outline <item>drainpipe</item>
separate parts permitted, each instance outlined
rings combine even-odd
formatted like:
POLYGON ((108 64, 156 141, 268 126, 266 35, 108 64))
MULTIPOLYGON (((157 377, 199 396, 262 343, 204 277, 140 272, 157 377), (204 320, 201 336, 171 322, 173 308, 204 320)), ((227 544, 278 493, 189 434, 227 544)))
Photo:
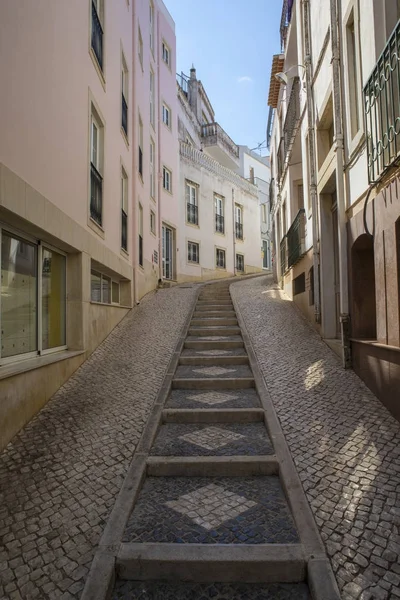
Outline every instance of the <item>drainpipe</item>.
POLYGON ((332 62, 334 127, 336 142, 336 182, 338 225, 339 267, 340 299, 340 315, 342 346, 342 359, 344 368, 351 367, 351 360, 349 334, 348 278, 347 241, 345 191, 344 170, 344 145, 341 76, 339 34, 339 15, 338 0, 330 0, 331 30, 332 62))
POLYGON ((310 174, 309 191, 311 199, 312 213, 313 268, 314 274, 314 310, 316 323, 321 323, 320 281, 319 264, 320 264, 319 241, 319 211, 317 189, 317 178, 315 140, 315 133, 314 110, 312 83, 311 39, 310 0, 302 0, 303 6, 303 20, 305 51, 305 56, 304 60, 306 79, 306 97, 308 125, 309 154, 310 174))
MULTIPOLYGON (((156 59, 157 67, 157 102, 155 102, 157 107, 156 111, 157 143, 157 201, 158 233, 158 264, 159 282, 162 281, 162 229, 161 204, 161 179, 162 175, 161 170, 161 135, 160 112, 160 63, 158 53, 158 45, 155 49, 157 60, 156 59)), ((159 12, 157 12, 157 35, 159 31, 159 12)), ((155 41, 159 37, 155 36, 155 41)))
POLYGON ((232 189, 232 206, 233 228, 233 273, 235 277, 236 275, 236 240, 235 219, 235 191, 233 187, 232 189))
MULTIPOLYGON (((136 178, 137 178, 135 157, 137 150, 137 145, 135 142, 135 130, 134 121, 136 117, 136 100, 134 76, 134 60, 132 63, 131 91, 131 111, 130 120, 131 124, 132 154, 132 172, 131 191, 132 195, 131 208, 132 221, 131 226, 131 234, 133 234, 132 253, 133 279, 133 304, 139 304, 138 291, 138 229, 136 225, 136 220, 138 217, 138 211, 136 191, 136 178)), ((137 60, 137 55, 134 48, 135 42, 135 38, 137 30, 135 1, 132 4, 132 21, 133 25, 132 38, 132 47, 133 55, 137 60)))

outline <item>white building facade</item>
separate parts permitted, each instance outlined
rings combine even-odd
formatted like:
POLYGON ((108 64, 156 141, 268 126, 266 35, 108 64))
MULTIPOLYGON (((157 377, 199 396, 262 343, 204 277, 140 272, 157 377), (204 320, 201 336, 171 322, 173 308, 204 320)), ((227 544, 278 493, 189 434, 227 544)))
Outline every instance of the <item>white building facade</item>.
POLYGON ((214 111, 201 82, 196 77, 196 72, 193 67, 189 78, 182 75, 178 77, 178 130, 180 149, 180 169, 179 184, 181 227, 179 242, 179 260, 180 270, 178 277, 181 281, 217 278, 259 272, 262 268, 259 196, 257 186, 240 174, 240 157, 239 148, 215 120, 214 111))

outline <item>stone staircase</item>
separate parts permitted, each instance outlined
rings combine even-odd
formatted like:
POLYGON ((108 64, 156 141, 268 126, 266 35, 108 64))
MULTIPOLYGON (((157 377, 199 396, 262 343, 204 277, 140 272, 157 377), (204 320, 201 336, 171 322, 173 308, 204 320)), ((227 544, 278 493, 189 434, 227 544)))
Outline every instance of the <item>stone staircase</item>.
POLYGON ((195 599, 320 600, 336 600, 340 597, 298 480, 262 378, 254 374, 256 363, 248 339, 246 345, 230 295, 228 281, 202 287, 185 337, 181 341, 163 391, 138 448, 128 476, 105 532, 95 561, 83 596, 85 600, 107 598, 115 600, 140 599, 195 599), (106 583, 99 588, 100 570, 106 583))

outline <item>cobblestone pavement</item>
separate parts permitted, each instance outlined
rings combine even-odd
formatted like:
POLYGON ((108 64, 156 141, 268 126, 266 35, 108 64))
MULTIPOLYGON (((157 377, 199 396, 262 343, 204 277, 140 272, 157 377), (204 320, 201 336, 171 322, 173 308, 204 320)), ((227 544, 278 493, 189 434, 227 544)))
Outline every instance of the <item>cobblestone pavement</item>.
POLYGON ((159 389, 182 327, 189 312, 196 292, 195 288, 175 288, 161 291, 147 298, 130 313, 39 414, 8 446, 0 456, 0 599, 5 600, 46 600, 79 598, 98 542, 159 389))
POLYGON ((244 319, 298 471, 324 541, 344 600, 398 600, 400 594, 400 425, 381 404, 352 371, 344 371, 336 357, 286 297, 273 283, 270 276, 234 284, 231 288, 231 294, 244 319))
POLYGON ((219 544, 250 544, 273 543, 284 544, 297 543, 299 539, 278 477, 270 476, 260 477, 218 477, 216 482, 216 477, 147 477, 127 524, 123 541, 131 542, 219 544))
POLYGON ((173 584, 158 582, 118 582, 114 593, 113 600, 169 600, 210 600, 231 600, 236 597, 245 600, 310 600, 307 586, 303 584, 211 584, 196 584, 187 583, 173 584))

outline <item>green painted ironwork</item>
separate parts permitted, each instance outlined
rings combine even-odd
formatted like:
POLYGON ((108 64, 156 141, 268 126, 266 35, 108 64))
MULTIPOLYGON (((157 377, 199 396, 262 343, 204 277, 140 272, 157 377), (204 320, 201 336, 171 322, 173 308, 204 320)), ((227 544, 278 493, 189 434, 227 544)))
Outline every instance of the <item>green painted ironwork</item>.
POLYGON ((305 254, 305 237, 306 227, 305 208, 300 209, 287 233, 288 259, 288 268, 296 264, 300 258, 305 254))
POLYGON ((364 88, 364 112, 367 136, 368 168, 369 182, 373 183, 377 181, 388 167, 392 166, 400 157, 400 39, 400 20, 399 20, 382 53, 377 62, 367 83, 364 88))
POLYGON ((283 276, 285 272, 286 272, 288 268, 287 257, 287 236, 285 235, 282 239, 280 243, 280 256, 281 260, 280 262, 281 272, 281 276, 283 276))

